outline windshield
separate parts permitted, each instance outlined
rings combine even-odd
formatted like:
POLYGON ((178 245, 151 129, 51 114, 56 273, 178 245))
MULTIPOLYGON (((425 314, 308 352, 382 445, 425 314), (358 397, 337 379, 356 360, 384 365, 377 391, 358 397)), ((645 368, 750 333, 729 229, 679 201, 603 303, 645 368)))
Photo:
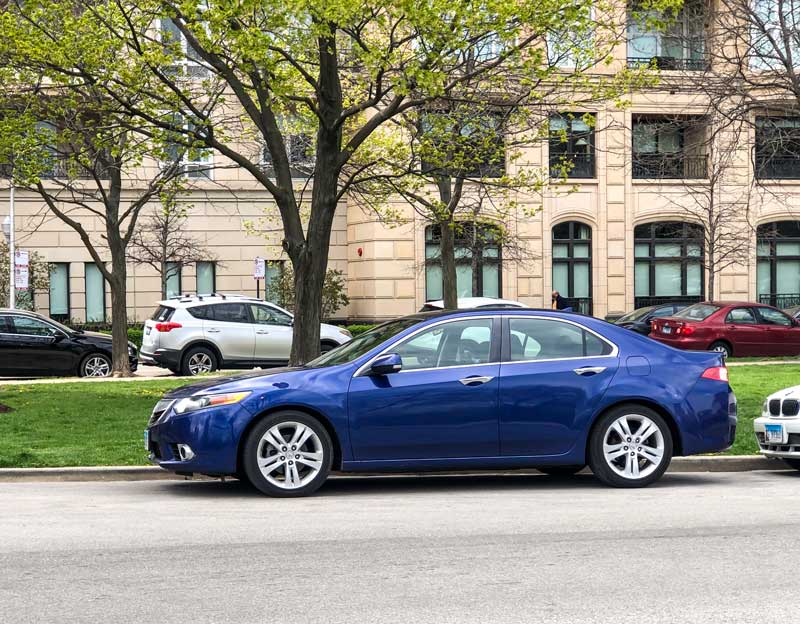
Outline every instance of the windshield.
POLYGON ((352 340, 324 354, 306 365, 315 368, 332 366, 349 363, 357 359, 377 346, 408 328, 420 322, 420 319, 407 318, 384 323, 358 336, 352 340))
POLYGON ((653 309, 651 306, 635 310, 628 314, 623 316, 615 322, 618 323, 634 321, 645 316, 653 309))
POLYGON ((720 309, 720 307, 718 306, 708 304, 698 303, 690 306, 673 315, 676 318, 701 321, 704 320, 720 309))

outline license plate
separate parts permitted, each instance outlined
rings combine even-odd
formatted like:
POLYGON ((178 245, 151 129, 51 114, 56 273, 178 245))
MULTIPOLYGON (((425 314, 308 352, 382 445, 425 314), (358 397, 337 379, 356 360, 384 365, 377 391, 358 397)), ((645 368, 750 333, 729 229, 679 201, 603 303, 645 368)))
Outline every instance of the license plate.
POLYGON ((145 450, 149 451, 150 450, 149 437, 149 430, 145 430, 144 433, 144 444, 145 450))
POLYGON ((665 334, 671 334, 672 332, 672 328, 670 327, 666 327, 666 326, 662 328, 662 332, 665 334))
POLYGON ((151 332, 151 328, 150 327, 146 327, 145 330, 145 335, 147 335, 149 336, 151 332))
POLYGON ((782 425, 765 425, 765 438, 767 443, 775 443, 782 444, 784 440, 783 429, 782 425))

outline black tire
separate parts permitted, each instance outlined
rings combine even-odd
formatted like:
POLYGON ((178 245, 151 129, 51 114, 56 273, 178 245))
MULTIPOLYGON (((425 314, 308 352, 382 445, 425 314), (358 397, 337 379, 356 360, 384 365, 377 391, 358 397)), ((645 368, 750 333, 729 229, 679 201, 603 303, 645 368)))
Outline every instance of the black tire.
POLYGON ((537 468, 538 471, 554 477, 568 477, 573 476, 585 468, 587 466, 585 465, 561 465, 541 467, 537 468))
MULTIPOLYGON (((601 482, 613 487, 628 488, 645 487, 660 479, 670 464, 673 452, 673 442, 670 430, 664 419, 652 409, 637 404, 619 405, 601 416, 593 428, 590 436, 588 463, 594 474, 601 482), (623 416, 639 416, 648 418, 657 428, 663 441, 663 450, 659 464, 643 464, 648 473, 644 476, 636 478, 623 476, 614 470, 606 459, 603 446, 608 434, 610 441, 615 442, 619 436, 611 431, 613 424, 623 416), (655 470, 649 471, 651 465, 656 465, 655 470)), ((625 454, 615 461, 618 468, 623 469, 620 463, 628 461, 627 445, 630 444, 632 454, 646 445, 633 448, 637 443, 636 433, 641 430, 637 427, 636 431, 631 433, 631 437, 622 439, 620 450, 625 450, 625 454)), ((637 466, 642 466, 642 461, 637 455, 630 455, 636 458, 637 466)), ((653 433, 645 439, 652 440, 653 433)))
POLYGON ((218 368, 219 364, 216 355, 211 349, 201 346, 190 348, 183 356, 180 371, 183 376, 194 376, 205 373, 215 372, 218 368))
POLYGON ((783 461, 790 467, 797 470, 800 470, 800 459, 790 458, 783 458, 783 461))
POLYGON ((105 354, 96 352, 88 355, 82 360, 78 371, 80 377, 109 377, 112 373, 112 361, 110 357, 105 354))
POLYGON ((720 340, 721 341, 716 341, 710 345, 710 351, 717 351, 723 353, 725 358, 731 357, 733 354, 732 346, 728 343, 720 340))
POLYGON ((170 366, 172 367, 167 367, 169 371, 175 375, 179 375, 180 373, 180 368, 178 367, 170 366))
MULTIPOLYGON (((302 412, 290 410, 286 410, 269 415, 258 422, 249 433, 245 441, 242 454, 242 467, 248 481, 263 494, 274 497, 296 497, 307 496, 315 492, 326 480, 331 470, 333 455, 333 445, 326 429, 318 420, 302 412), (315 434, 322 455, 321 464, 316 475, 312 475, 310 470, 304 478, 311 478, 299 487, 289 489, 275 484, 266 478, 259 465, 259 461, 276 455, 268 444, 262 444, 262 439, 269 430, 284 423, 291 432, 291 423, 298 423, 307 427, 315 434)), ((285 482, 287 477, 287 466, 274 469, 275 480, 285 482)), ((305 449, 313 448, 314 441, 310 440, 301 447, 305 449)), ((287 457, 292 450, 287 446, 287 457)), ((302 465, 298 461, 295 471, 302 465)), ((308 470, 307 465, 301 468, 308 470)), ((287 463, 293 463, 288 458, 287 463)))
POLYGON ((320 347, 320 353, 323 354, 328 352, 339 346, 338 344, 331 342, 325 341, 327 342, 321 342, 320 347))

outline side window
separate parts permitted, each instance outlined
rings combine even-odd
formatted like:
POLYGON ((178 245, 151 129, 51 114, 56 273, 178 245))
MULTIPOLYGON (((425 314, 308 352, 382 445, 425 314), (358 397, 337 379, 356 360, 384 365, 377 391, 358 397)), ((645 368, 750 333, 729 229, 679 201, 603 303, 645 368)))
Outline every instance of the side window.
POLYGON ((289 315, 265 305, 251 304, 250 307, 255 324, 260 324, 286 326, 292 326, 292 319, 289 315))
POLYGON ((792 324, 790 319, 780 311, 767 308, 758 308, 758 312, 764 324, 783 326, 791 326, 792 324))
POLYGON ((13 333, 13 329, 11 325, 10 318, 6 316, 0 316, 0 334, 9 334, 13 333))
POLYGON ((204 320, 210 320, 214 318, 213 309, 214 311, 214 306, 208 305, 203 306, 199 306, 187 308, 188 313, 196 318, 204 320))
POLYGON ((38 336, 45 337, 53 336, 56 332, 55 328, 39 320, 27 317, 13 316, 12 319, 16 335, 38 336))
POLYGON ((663 307, 658 309, 653 313, 652 318, 661 318, 670 316, 674 313, 675 309, 673 306, 663 307))
POLYGON ((239 323, 250 323, 250 319, 245 304, 241 303, 226 303, 215 305, 213 313, 216 321, 239 323))
POLYGON ((403 370, 408 370, 489 363, 491 354, 492 319, 469 319, 437 325, 421 332, 397 346, 393 351, 401 356, 403 363, 403 370))
POLYGON ((612 346, 592 333, 576 325, 555 320, 530 318, 513 318, 509 320, 510 336, 510 361, 519 361, 603 356, 612 353, 612 346))
POLYGON ((756 324, 756 321, 752 311, 748 308, 735 308, 729 312, 726 318, 726 323, 737 324, 756 324))

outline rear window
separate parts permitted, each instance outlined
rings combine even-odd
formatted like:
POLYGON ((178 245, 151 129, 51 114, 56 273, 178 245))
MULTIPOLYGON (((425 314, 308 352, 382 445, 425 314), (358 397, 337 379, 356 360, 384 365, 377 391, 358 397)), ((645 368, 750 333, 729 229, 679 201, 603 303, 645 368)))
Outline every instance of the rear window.
POLYGON ((199 306, 188 308, 186 309, 193 317, 204 320, 209 320, 214 318, 213 310, 213 306, 209 305, 205 305, 203 306, 199 306))
POLYGON ((701 321, 704 320, 720 309, 719 306, 709 304, 697 303, 699 304, 694 304, 673 315, 676 318, 701 321))
POLYGON ((175 311, 175 309, 170 307, 161 305, 157 309, 150 319, 158 322, 163 322, 167 321, 171 318, 175 311))

